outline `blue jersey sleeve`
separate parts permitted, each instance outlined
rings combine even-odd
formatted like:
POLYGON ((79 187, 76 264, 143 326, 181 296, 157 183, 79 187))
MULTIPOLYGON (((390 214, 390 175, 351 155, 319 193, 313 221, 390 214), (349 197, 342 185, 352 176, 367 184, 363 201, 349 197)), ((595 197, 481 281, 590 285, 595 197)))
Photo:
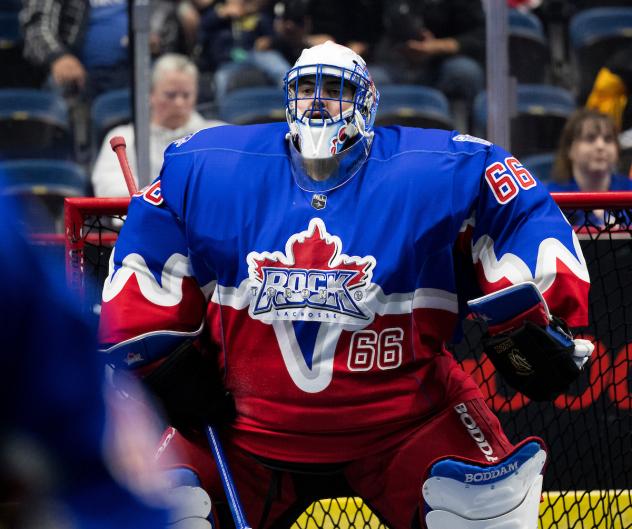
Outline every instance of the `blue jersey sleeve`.
POLYGON ((567 320, 570 325, 581 326, 587 323, 587 298, 589 287, 589 277, 585 261, 576 235, 545 187, 513 156, 498 146, 490 146, 482 178, 479 200, 472 221, 472 256, 482 293, 489 293, 504 287, 526 281, 534 281, 554 314, 567 320))

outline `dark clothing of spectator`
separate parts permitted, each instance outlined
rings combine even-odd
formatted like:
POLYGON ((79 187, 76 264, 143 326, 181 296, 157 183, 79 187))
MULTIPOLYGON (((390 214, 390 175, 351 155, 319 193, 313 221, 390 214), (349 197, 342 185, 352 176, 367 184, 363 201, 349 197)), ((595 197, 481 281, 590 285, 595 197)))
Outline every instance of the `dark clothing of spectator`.
POLYGON ((342 2, 335 0, 311 1, 307 8, 307 14, 313 35, 328 35, 337 43, 347 46, 353 43, 364 43, 368 46, 362 55, 367 61, 372 61, 372 51, 382 33, 382 0, 349 0, 342 2))
MULTIPOLYGON (((591 211, 580 209, 565 211, 565 215, 573 226, 595 226, 599 227, 607 225, 620 224, 624 226, 630 225, 631 220, 626 210, 619 211, 620 218, 613 217, 610 212, 601 210, 591 211)), ((632 180, 623 175, 617 174, 612 174, 610 184, 608 191, 632 191, 632 180)), ((582 191, 577 182, 572 178, 568 183, 562 183, 551 181, 546 183, 549 192, 578 192, 582 191)))
POLYGON ((378 48, 376 62, 385 69, 393 82, 419 84, 432 86, 442 91, 452 100, 464 100, 469 104, 484 85, 485 29, 485 16, 480 0, 393 0, 383 2, 385 34, 378 48))
MULTIPOLYGON (((85 77, 76 72, 74 79, 65 86, 58 86, 60 81, 52 79, 51 86, 65 93, 81 92, 84 98, 88 100, 105 91, 129 86, 131 80, 129 55, 127 51, 127 31, 123 28, 117 44, 122 50, 116 50, 109 46, 105 49, 87 48, 87 46, 95 46, 95 41, 86 38, 95 34, 90 32, 100 20, 91 20, 91 11, 90 0, 23 0, 23 8, 20 14, 20 20, 24 36, 24 56, 27 61, 48 74, 57 60, 63 57, 73 57, 81 62, 87 51, 97 51, 96 55, 114 60, 116 63, 98 64, 81 64, 85 71, 85 77)), ((159 32, 154 40, 160 44, 151 43, 157 54, 171 51, 177 40, 177 30, 174 31, 175 18, 173 23, 166 23, 169 17, 165 16, 165 9, 176 10, 169 2, 156 1, 152 2, 151 17, 152 28, 157 28, 159 32)), ((127 6, 123 3, 117 19, 110 17, 109 24, 116 23, 117 27, 128 24, 127 6)), ((105 26, 98 35, 113 38, 110 32, 111 26, 105 26)), ((110 5, 99 6, 107 9, 110 5)), ((94 52, 88 56, 95 57, 94 52)))
POLYGON ((239 19, 233 19, 229 17, 221 17, 215 8, 209 8, 203 13, 200 25, 200 34, 199 41, 202 47, 202 51, 200 59, 200 68, 207 70, 216 70, 220 65, 234 61, 239 61, 241 56, 254 48, 256 40, 260 37, 274 35, 272 18, 266 13, 260 12, 245 16, 239 19))
POLYGON ((386 27, 385 39, 387 44, 395 45, 409 39, 421 38, 421 33, 424 29, 430 31, 437 39, 452 38, 456 40, 459 48, 458 53, 472 58, 482 63, 485 58, 485 15, 480 0, 395 0, 391 2, 384 0, 384 23, 386 27))
POLYGON ((274 36, 273 17, 263 10, 253 11, 237 16, 223 12, 222 6, 205 10, 200 26, 200 40, 202 51, 199 61, 201 70, 214 71, 215 99, 220 100, 232 89, 242 86, 266 84, 275 84, 281 87, 284 76, 290 65, 280 52, 270 47, 274 36), (263 41, 267 41, 266 45, 259 45, 263 41))
POLYGON ((271 42, 271 49, 276 50, 282 55, 289 64, 294 64, 300 55, 303 49, 308 48, 309 44, 307 38, 311 30, 311 21, 308 15, 310 0, 282 0, 274 4, 274 19, 273 23, 274 31, 271 42))
POLYGON ((20 16, 23 30, 25 36, 24 55, 26 59, 36 65, 49 68, 54 60, 68 53, 75 55, 79 52, 89 16, 89 0, 23 0, 23 9, 20 16))

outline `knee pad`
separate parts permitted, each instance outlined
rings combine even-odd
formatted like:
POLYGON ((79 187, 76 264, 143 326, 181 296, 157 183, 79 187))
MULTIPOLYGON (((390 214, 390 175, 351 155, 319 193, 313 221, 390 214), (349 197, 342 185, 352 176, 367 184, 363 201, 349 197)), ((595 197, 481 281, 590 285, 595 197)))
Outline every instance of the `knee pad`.
POLYGON ((539 508, 543 477, 542 472, 546 459, 546 453, 541 442, 530 441, 518 447, 500 462, 494 465, 480 465, 454 458, 444 458, 432 464, 422 490, 423 497, 430 510, 426 513, 425 519, 428 529, 537 529, 539 508))
POLYGON ((187 468, 177 468, 165 471, 169 487, 167 494, 167 503, 170 510, 168 526, 169 529, 213 529, 211 514, 212 503, 208 494, 201 486, 198 476, 191 470, 187 468))

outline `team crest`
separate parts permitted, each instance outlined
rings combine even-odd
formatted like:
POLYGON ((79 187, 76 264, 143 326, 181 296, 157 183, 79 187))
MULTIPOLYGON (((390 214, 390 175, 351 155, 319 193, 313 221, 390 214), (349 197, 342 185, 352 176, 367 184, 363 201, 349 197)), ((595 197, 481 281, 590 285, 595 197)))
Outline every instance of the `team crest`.
POLYGON ((314 209, 319 210, 324 209, 326 205, 327 200, 327 196, 323 194, 321 194, 315 193, 312 198, 311 204, 314 209))
POLYGON ((366 303, 368 288, 371 284, 372 271, 375 266, 375 258, 371 255, 363 257, 342 254, 343 247, 340 238, 327 232, 324 222, 317 218, 311 220, 307 230, 291 236, 286 243, 285 252, 252 252, 247 255, 252 298, 249 311, 254 318, 264 320, 316 321, 337 323, 364 323, 372 317, 366 303))

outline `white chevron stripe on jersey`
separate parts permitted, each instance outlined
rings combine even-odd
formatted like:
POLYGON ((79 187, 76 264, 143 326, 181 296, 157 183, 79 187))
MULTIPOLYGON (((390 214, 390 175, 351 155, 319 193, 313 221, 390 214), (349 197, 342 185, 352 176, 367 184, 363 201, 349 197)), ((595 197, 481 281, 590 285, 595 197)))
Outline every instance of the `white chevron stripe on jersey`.
POLYGON ((178 305, 182 300, 183 293, 182 288, 182 279, 187 276, 192 276, 192 272, 189 259, 184 255, 175 253, 166 261, 161 274, 161 284, 158 283, 148 267, 143 257, 136 253, 129 254, 122 260, 122 266, 114 272, 114 250, 110 256, 109 269, 109 274, 105 281, 102 297, 103 302, 109 302, 119 294, 132 276, 136 276, 141 293, 147 300, 156 305, 167 307, 178 305))
POLYGON ((438 309, 453 313, 458 313, 458 298, 456 294, 448 291, 437 289, 426 288, 424 289, 416 289, 413 301, 413 309, 438 309))
POLYGON ((494 249, 494 241, 487 235, 482 236, 473 246, 472 253, 473 262, 477 264, 480 260, 486 280, 490 283, 498 282, 504 278, 515 284, 526 281, 534 281, 542 294, 554 283, 557 273, 557 259, 563 263, 580 279, 586 282, 590 281, 585 259, 581 250, 577 236, 573 232, 572 237, 576 256, 556 238, 547 238, 539 244, 535 274, 532 274, 526 263, 517 255, 510 253, 505 253, 498 261, 494 249))

